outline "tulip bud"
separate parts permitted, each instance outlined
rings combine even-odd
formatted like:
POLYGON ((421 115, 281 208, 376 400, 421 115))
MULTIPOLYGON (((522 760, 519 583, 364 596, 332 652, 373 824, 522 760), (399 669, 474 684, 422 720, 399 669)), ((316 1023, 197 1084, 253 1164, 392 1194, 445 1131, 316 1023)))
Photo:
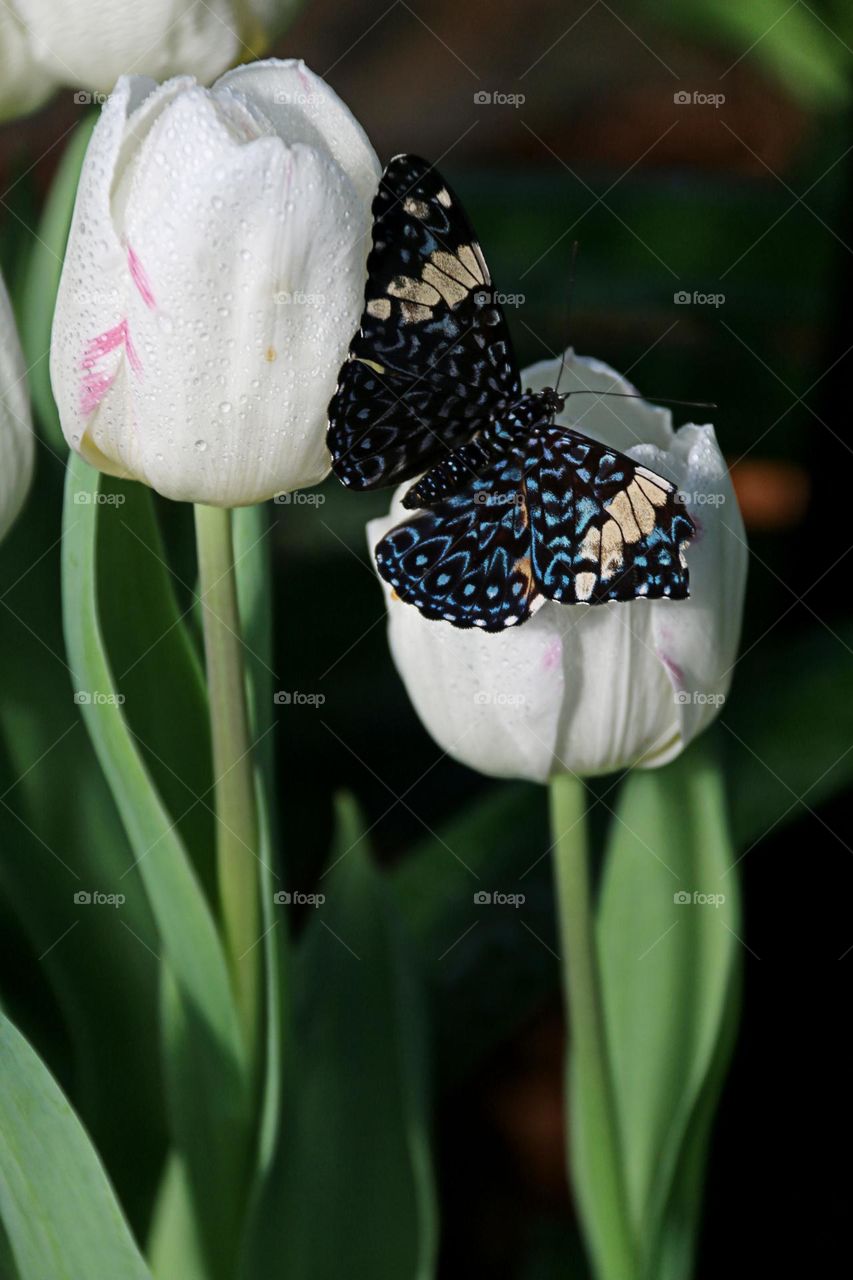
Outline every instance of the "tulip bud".
MULTIPOLYGON (((591 776, 630 766, 655 767, 673 759, 716 716, 728 690, 737 651, 748 557, 741 517, 712 426, 687 425, 674 432, 669 411, 637 399, 603 399, 570 396, 557 420, 621 451, 676 484, 698 530, 686 553, 690 572, 690 599, 566 606, 548 601, 524 625, 493 634, 424 619, 417 609, 386 593, 390 644, 394 661, 423 723, 446 753, 484 774, 544 781, 565 772, 591 776)), ((568 392, 590 389, 632 393, 633 388, 604 364, 568 353, 560 389, 568 392)), ((522 373, 523 387, 538 390, 555 383, 559 361, 545 361, 522 373)), ((368 524, 371 550, 392 525, 408 516, 400 501, 405 486, 396 494, 390 515, 368 524)))
POLYGON ((25 366, 10 304, 4 282, 0 276, 0 540, 4 537, 21 508, 32 478, 34 458, 34 439, 28 397, 25 366))
POLYGON ((102 110, 83 165, 54 318, 50 372, 64 435, 87 461, 109 473, 142 480, 167 497, 212 505, 240 506, 321 481, 329 469, 325 440, 326 409, 361 308, 371 219, 370 206, 381 169, 363 130, 333 91, 299 62, 270 60, 230 71, 207 91, 185 76, 157 86, 142 77, 122 78, 102 110))
POLYGON ((11 0, 0 5, 0 117, 22 114, 45 101, 60 84, 75 89, 81 103, 90 102, 111 90, 118 77, 129 70, 161 80, 181 72, 193 75, 206 84, 249 50, 260 53, 283 27, 295 6, 295 0, 207 0, 147 0, 143 3, 120 4, 113 0, 11 0))

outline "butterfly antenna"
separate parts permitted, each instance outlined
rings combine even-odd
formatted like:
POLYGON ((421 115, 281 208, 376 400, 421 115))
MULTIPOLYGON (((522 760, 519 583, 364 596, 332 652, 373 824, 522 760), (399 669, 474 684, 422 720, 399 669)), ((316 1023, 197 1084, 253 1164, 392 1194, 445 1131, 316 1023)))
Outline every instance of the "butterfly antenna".
MULTIPOLYGON (((573 242, 571 255, 567 299, 567 329, 570 329, 570 325, 575 279, 575 271, 576 261, 579 245, 577 240, 573 242)), ((563 343, 558 374, 554 390, 558 393, 560 383, 565 367, 566 347, 563 343)))
POLYGON ((667 404, 688 407, 715 409, 719 407, 716 402, 695 401, 660 397, 638 393, 623 393, 608 391, 598 391, 594 389, 580 389, 565 394, 571 396, 585 394, 592 394, 602 397, 607 396, 625 398, 639 398, 653 404, 667 404))

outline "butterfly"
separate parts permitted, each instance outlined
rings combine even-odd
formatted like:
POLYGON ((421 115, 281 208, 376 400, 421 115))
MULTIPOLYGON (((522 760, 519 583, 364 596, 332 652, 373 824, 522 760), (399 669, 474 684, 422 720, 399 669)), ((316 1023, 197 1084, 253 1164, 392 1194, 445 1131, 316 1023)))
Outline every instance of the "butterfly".
POLYGON ((400 599, 415 606, 427 618, 494 632, 527 621, 547 599, 566 604, 630 601, 640 597, 683 599, 689 594, 685 548, 695 529, 672 483, 613 449, 555 421, 568 396, 552 388, 524 392, 509 332, 477 239, 462 206, 435 168, 416 156, 399 155, 388 163, 373 203, 373 243, 368 259, 364 311, 329 407, 328 445, 335 474, 349 488, 365 491, 417 478, 401 500, 414 514, 391 529, 375 547, 377 570, 400 599))

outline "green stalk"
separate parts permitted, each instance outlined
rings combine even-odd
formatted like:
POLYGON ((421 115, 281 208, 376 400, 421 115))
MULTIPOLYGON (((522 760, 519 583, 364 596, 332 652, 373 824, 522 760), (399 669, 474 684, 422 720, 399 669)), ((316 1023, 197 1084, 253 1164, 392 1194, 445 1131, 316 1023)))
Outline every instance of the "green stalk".
POLYGON ((261 990, 261 949, 257 946, 261 933, 258 881, 258 824, 249 723, 232 538, 232 514, 230 509, 198 505, 194 507, 210 714, 215 791, 217 880, 220 912, 237 1005, 251 1061, 256 1059, 261 990))
POLYGON ((586 1240, 597 1280, 632 1280, 638 1274, 620 1148, 619 1125, 607 1047, 586 834, 584 786, 573 777, 563 776, 552 780, 550 795, 556 893, 561 942, 563 985, 569 1031, 565 1092, 570 1175, 586 1240))

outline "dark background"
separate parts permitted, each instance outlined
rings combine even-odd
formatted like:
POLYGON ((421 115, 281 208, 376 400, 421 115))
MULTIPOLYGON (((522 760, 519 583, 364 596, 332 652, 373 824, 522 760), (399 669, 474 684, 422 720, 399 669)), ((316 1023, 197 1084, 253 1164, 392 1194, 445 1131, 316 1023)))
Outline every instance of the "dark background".
MULTIPOLYGON (((715 400, 719 442, 731 463, 752 549, 741 662, 717 738, 727 763, 734 815, 743 830, 745 981, 741 1034, 716 1125, 698 1275, 820 1273, 837 1264, 850 1197, 850 1056, 848 1029, 853 941, 850 780, 853 775, 853 619, 849 589, 853 252, 849 213, 853 150, 849 97, 853 25, 840 6, 749 2, 728 14, 709 4, 502 3, 316 3, 308 4, 275 52, 301 56, 333 85, 363 123, 383 162, 399 151, 415 151, 440 164, 470 212, 499 290, 526 296, 508 317, 522 366, 557 351, 565 342, 605 360, 651 395, 715 400), (581 243, 571 317, 565 300, 572 240, 581 243), (726 296, 721 306, 675 304, 681 290, 726 296), (475 103, 482 92, 525 95, 519 106, 475 103), (726 98, 720 105, 673 100, 693 91, 726 98)), ((328 480, 322 507, 276 509, 277 663, 293 688, 325 694, 323 709, 293 706, 281 714, 278 755, 293 884, 308 890, 327 859, 332 792, 348 786, 366 809, 378 855, 403 869, 413 848, 496 785, 443 758, 417 721, 389 657, 380 590, 369 567, 364 524, 386 508, 386 497, 349 495, 328 480)), ((583 1274, 570 1203, 563 1175, 560 1086, 562 1033, 556 959, 530 935, 513 925, 511 934, 420 957, 433 989, 444 1276, 543 1277, 583 1274), (476 972, 494 973, 494 990, 465 1004, 476 972)), ((78 115, 70 92, 0 136, 3 178, 16 179, 78 115)), ((4 269, 13 286, 33 214, 48 188, 57 156, 48 153, 6 201, 4 269)), ((547 845, 543 794, 521 787, 501 857, 526 864, 547 845)), ((530 919, 547 944, 554 940, 546 863, 530 894, 530 919)))

